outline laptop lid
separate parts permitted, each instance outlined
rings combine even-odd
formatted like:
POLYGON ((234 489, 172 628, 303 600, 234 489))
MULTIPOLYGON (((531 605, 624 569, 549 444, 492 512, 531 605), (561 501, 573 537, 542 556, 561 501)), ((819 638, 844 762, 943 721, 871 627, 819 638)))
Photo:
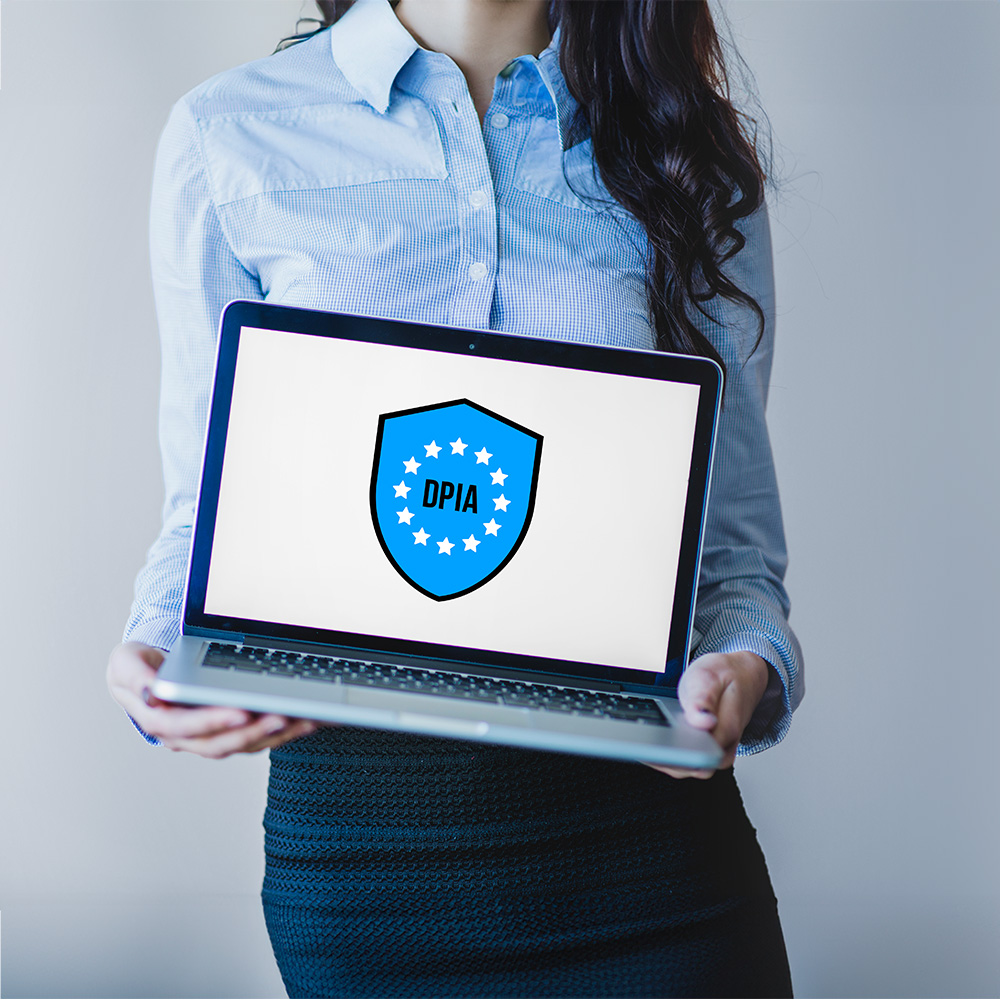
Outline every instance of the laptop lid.
POLYGON ((705 359, 283 307, 257 302, 234 302, 223 313, 185 606, 186 634, 332 645, 376 656, 416 656, 486 669, 495 667, 630 684, 674 686, 687 659, 713 442, 722 382, 719 366, 705 359))

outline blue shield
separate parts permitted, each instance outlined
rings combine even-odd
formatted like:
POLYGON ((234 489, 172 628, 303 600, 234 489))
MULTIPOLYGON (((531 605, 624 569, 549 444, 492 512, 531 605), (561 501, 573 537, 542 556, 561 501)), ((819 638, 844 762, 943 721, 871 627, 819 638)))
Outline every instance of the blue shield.
POLYGON ((527 533, 533 512, 542 445, 542 436, 465 399, 381 415, 375 448, 370 503, 375 531, 387 558, 404 579, 422 593, 438 602, 469 594, 497 575, 513 557, 527 533))

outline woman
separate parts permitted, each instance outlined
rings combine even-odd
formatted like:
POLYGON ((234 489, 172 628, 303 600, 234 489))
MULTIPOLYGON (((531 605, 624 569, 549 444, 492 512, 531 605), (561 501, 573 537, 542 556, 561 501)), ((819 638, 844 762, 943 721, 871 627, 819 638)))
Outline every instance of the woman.
POLYGON ((798 646, 787 624, 783 536, 763 415, 771 349, 771 266, 761 166, 727 97, 720 50, 706 3, 556 0, 364 0, 319 4, 332 28, 263 60, 218 76, 179 101, 163 136, 153 185, 152 253, 164 362, 161 422, 167 497, 164 528, 139 578, 132 620, 107 669, 111 691, 151 741, 212 757, 272 748, 266 843, 265 915, 285 984, 292 996, 788 996, 788 969, 768 876, 732 776, 732 759, 780 740, 801 693, 798 646), (706 354, 728 371, 696 616, 697 656, 683 676, 679 695, 691 724, 710 730, 727 752, 722 770, 710 775, 444 740, 355 729, 224 709, 169 706, 148 695, 148 684, 178 628, 218 315, 233 297, 535 334, 540 303, 560 338, 706 354))

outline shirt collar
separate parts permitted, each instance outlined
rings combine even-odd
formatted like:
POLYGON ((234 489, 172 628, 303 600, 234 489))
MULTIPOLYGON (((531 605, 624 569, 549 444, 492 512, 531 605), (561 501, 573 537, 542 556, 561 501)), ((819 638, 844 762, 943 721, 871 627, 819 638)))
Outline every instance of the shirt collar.
MULTIPOLYGON (((345 78, 378 113, 383 114, 389 106, 391 89, 400 71, 420 46, 396 17, 388 0, 357 0, 329 30, 332 56, 345 78)), ((537 57, 520 57, 535 64, 540 77, 554 103, 561 147, 565 150, 579 140, 574 128, 577 104, 569 93, 559 66, 560 29, 557 25, 549 46, 537 57)))
POLYGON ((561 147, 564 151, 581 141, 584 136, 581 131, 578 115, 578 104, 569 91, 559 63, 560 28, 557 24, 550 43, 537 59, 538 73, 552 100, 556 109, 556 119, 561 147))
POLYGON ((518 57, 510 66, 516 63, 522 64, 523 68, 536 76, 539 84, 546 94, 545 104, 553 110, 561 148, 565 151, 586 138, 586 129, 582 125, 578 114, 579 105, 570 93, 559 64, 560 29, 557 25, 550 43, 537 57, 529 55, 518 57))
POLYGON ((416 41, 397 19, 388 0, 357 0, 329 31, 331 50, 334 60, 346 79, 376 111, 382 114, 388 109, 392 84, 400 70, 419 47, 416 41))

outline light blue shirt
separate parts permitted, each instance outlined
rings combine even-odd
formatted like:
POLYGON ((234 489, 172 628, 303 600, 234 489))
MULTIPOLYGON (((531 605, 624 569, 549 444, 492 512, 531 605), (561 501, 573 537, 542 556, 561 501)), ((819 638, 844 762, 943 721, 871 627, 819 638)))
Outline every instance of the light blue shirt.
MULTIPOLYGON (((481 125, 461 71, 449 57, 420 48, 383 0, 361 0, 332 28, 276 54, 216 76, 187 95, 174 108, 158 148, 151 212, 152 268, 162 346, 160 433, 166 490, 163 527, 139 575, 126 637, 167 649, 178 634, 220 312, 228 301, 239 298, 635 348, 654 347, 644 290, 646 242, 643 227, 610 197, 593 170, 590 140, 570 134, 575 107, 558 67, 557 39, 539 56, 514 59, 497 77, 492 103, 481 125)), ((747 309, 716 300, 708 308, 719 324, 698 320, 727 363, 729 377, 719 431, 696 614, 696 652, 750 650, 773 665, 772 681, 740 749, 750 753, 780 740, 802 695, 800 650, 787 622, 788 602, 783 584, 786 556, 777 490, 764 416, 773 342, 773 278, 768 220, 763 210, 744 224, 747 245, 728 266, 737 283, 755 297, 768 316, 763 341, 747 361, 756 333, 755 319, 747 309)))

